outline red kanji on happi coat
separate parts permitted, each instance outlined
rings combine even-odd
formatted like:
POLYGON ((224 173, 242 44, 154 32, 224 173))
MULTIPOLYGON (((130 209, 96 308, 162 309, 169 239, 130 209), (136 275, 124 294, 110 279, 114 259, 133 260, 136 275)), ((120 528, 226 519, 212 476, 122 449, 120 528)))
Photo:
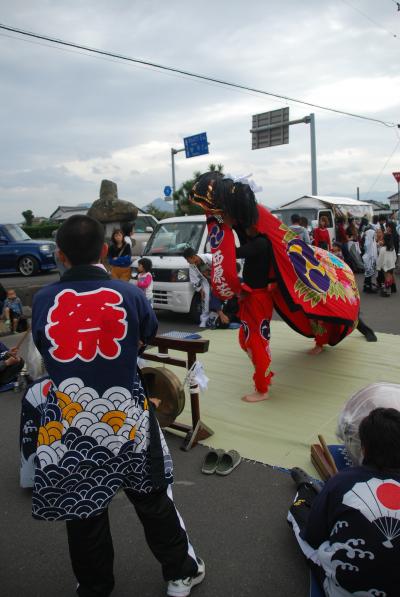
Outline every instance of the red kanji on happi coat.
POLYGON ((117 291, 107 288, 102 288, 87 292, 77 292, 70 289, 60 292, 55 298, 55 305, 49 310, 46 334, 53 346, 51 350, 52 357, 61 362, 69 362, 77 358, 86 362, 91 361, 98 355, 107 359, 113 359, 118 357, 121 351, 120 341, 126 336, 127 330, 126 312, 124 308, 118 306, 123 300, 122 295, 117 291))

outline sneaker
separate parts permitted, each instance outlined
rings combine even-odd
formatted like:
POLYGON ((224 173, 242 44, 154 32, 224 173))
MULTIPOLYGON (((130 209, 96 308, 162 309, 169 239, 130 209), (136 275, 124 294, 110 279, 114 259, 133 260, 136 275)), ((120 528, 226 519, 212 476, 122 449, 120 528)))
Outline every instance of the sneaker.
POLYGON ((168 597, 185 597, 189 596, 193 587, 201 583, 205 576, 205 566, 204 561, 197 557, 198 570, 196 576, 175 580, 168 581, 167 594, 168 597))

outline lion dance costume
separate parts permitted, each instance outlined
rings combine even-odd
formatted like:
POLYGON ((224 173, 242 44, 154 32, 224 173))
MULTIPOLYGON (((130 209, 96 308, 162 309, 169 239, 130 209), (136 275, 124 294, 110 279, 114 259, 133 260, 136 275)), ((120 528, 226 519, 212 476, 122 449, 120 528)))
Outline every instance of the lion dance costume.
POLYGON ((242 323, 239 335, 240 344, 250 357, 255 368, 254 381, 257 392, 266 394, 273 374, 270 368, 271 358, 269 345, 270 333, 270 323, 273 307, 289 326, 306 337, 314 338, 318 347, 327 344, 334 346, 354 330, 357 324, 360 300, 357 285, 352 271, 342 260, 325 250, 308 245, 263 206, 257 204, 249 185, 223 178, 220 173, 210 172, 201 176, 195 184, 191 193, 191 201, 203 208, 206 213, 213 261, 211 281, 214 293, 223 301, 235 295, 240 295, 240 316, 242 323), (232 219, 241 244, 249 240, 244 231, 251 226, 255 236, 267 238, 271 246, 270 257, 265 263, 268 273, 268 284, 263 288, 252 288, 240 281, 236 268, 236 251, 233 230, 223 220, 225 213, 232 219))

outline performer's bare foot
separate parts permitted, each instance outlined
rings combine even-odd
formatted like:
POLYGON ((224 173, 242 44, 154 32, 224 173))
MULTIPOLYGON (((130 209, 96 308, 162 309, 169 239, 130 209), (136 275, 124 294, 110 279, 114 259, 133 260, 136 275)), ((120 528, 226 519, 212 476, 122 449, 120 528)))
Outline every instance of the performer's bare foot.
POLYGON ((322 351, 323 353, 323 347, 318 345, 315 345, 312 349, 308 351, 308 354, 312 355, 316 355, 321 353, 322 351))
POLYGON ((250 403, 253 403, 269 399, 270 397, 268 392, 264 393, 261 393, 256 391, 256 392, 246 395, 242 397, 242 401, 250 403))

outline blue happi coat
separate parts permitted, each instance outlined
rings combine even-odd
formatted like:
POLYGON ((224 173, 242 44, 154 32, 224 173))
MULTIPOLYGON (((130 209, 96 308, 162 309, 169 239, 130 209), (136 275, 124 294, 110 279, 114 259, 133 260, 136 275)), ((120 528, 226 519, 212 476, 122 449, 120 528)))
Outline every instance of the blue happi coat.
POLYGON ((33 516, 42 520, 71 520, 97 515, 106 508, 119 488, 147 492, 172 482, 172 464, 164 439, 144 393, 137 368, 138 343, 145 343, 157 332, 157 320, 142 291, 123 281, 111 280, 105 270, 95 266, 76 266, 67 271, 59 282, 46 286, 35 295, 32 316, 33 339, 44 360, 49 376, 28 389, 24 403, 41 414, 36 450, 33 501, 33 516))

